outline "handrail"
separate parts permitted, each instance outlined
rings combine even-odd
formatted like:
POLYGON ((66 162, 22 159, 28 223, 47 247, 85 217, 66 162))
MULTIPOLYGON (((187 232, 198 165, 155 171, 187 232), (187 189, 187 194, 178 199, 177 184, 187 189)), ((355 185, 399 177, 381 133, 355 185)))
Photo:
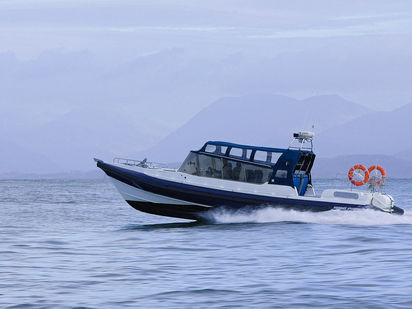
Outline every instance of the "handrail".
POLYGON ((148 168, 163 168, 167 167, 167 165, 163 163, 153 162, 148 162, 146 158, 142 160, 138 160, 125 158, 116 157, 113 159, 113 163, 117 164, 121 164, 131 166, 136 166, 148 168))

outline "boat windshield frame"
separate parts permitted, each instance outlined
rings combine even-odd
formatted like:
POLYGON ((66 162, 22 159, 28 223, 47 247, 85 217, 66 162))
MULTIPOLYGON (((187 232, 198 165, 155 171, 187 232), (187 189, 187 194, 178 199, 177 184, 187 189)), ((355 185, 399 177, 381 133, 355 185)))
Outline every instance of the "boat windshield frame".
POLYGON ((305 193, 307 185, 311 183, 311 170, 316 155, 312 151, 300 149, 287 149, 251 146, 215 141, 208 141, 199 151, 191 151, 181 166, 178 171, 193 175, 260 184, 266 183, 290 186, 296 188, 301 196, 305 193), (238 172, 235 173, 235 166, 239 168, 246 174, 242 177, 238 178, 238 172), (305 158, 304 170, 300 169, 302 158, 305 158), (200 163, 199 158, 205 162, 200 163), (208 173, 204 170, 210 169, 208 173), (212 159, 205 159, 204 156, 212 159), (226 167, 227 173, 225 174, 225 169, 226 167), (236 152, 232 152, 235 148, 236 152))

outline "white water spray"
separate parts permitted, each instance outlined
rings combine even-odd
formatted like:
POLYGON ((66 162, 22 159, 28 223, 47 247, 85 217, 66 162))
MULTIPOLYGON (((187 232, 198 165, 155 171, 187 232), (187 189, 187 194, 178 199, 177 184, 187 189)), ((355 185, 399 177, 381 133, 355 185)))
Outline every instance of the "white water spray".
POLYGON ((227 224, 228 223, 258 223, 281 222, 294 222, 320 224, 340 224, 365 226, 384 225, 407 224, 412 224, 412 213, 408 212, 401 216, 368 209, 355 210, 351 211, 335 210, 324 212, 303 212, 270 207, 266 207, 258 210, 254 210, 250 212, 232 212, 225 210, 220 210, 209 213, 211 218, 215 223, 227 224))

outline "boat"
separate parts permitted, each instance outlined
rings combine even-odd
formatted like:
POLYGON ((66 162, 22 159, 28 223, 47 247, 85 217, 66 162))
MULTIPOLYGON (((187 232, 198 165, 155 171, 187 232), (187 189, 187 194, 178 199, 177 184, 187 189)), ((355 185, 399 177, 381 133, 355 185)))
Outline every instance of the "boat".
POLYGON ((266 207, 277 207, 294 210, 318 212, 336 209, 349 210, 369 208, 393 214, 403 214, 404 210, 396 206, 393 197, 380 191, 387 175, 375 166, 370 170, 359 164, 355 165, 349 172, 351 187, 347 189, 326 189, 318 196, 312 183, 311 171, 316 156, 313 150, 313 142, 314 132, 303 131, 293 134, 293 139, 287 149, 243 145, 219 141, 208 141, 198 150, 191 151, 180 167, 176 169, 143 160, 135 160, 115 158, 111 164, 95 158, 98 167, 105 172, 127 203, 139 211, 157 215, 202 221, 207 219, 212 211, 220 210, 229 211, 248 211, 266 207), (369 184, 370 190, 361 190, 356 187, 369 184), (371 176, 373 172, 380 172, 379 176, 371 176))

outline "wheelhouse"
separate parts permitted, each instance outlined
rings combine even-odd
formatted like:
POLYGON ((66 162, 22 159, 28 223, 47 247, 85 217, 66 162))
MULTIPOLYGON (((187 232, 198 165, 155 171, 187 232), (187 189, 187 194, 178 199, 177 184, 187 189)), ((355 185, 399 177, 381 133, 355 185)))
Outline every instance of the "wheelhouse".
POLYGON ((208 141, 199 151, 191 151, 179 169, 180 172, 198 176, 257 184, 262 184, 266 183, 273 184, 291 186, 296 188, 299 195, 304 195, 309 184, 311 184, 311 169, 314 163, 315 155, 311 150, 295 149, 285 149, 249 146, 216 141, 208 141))

